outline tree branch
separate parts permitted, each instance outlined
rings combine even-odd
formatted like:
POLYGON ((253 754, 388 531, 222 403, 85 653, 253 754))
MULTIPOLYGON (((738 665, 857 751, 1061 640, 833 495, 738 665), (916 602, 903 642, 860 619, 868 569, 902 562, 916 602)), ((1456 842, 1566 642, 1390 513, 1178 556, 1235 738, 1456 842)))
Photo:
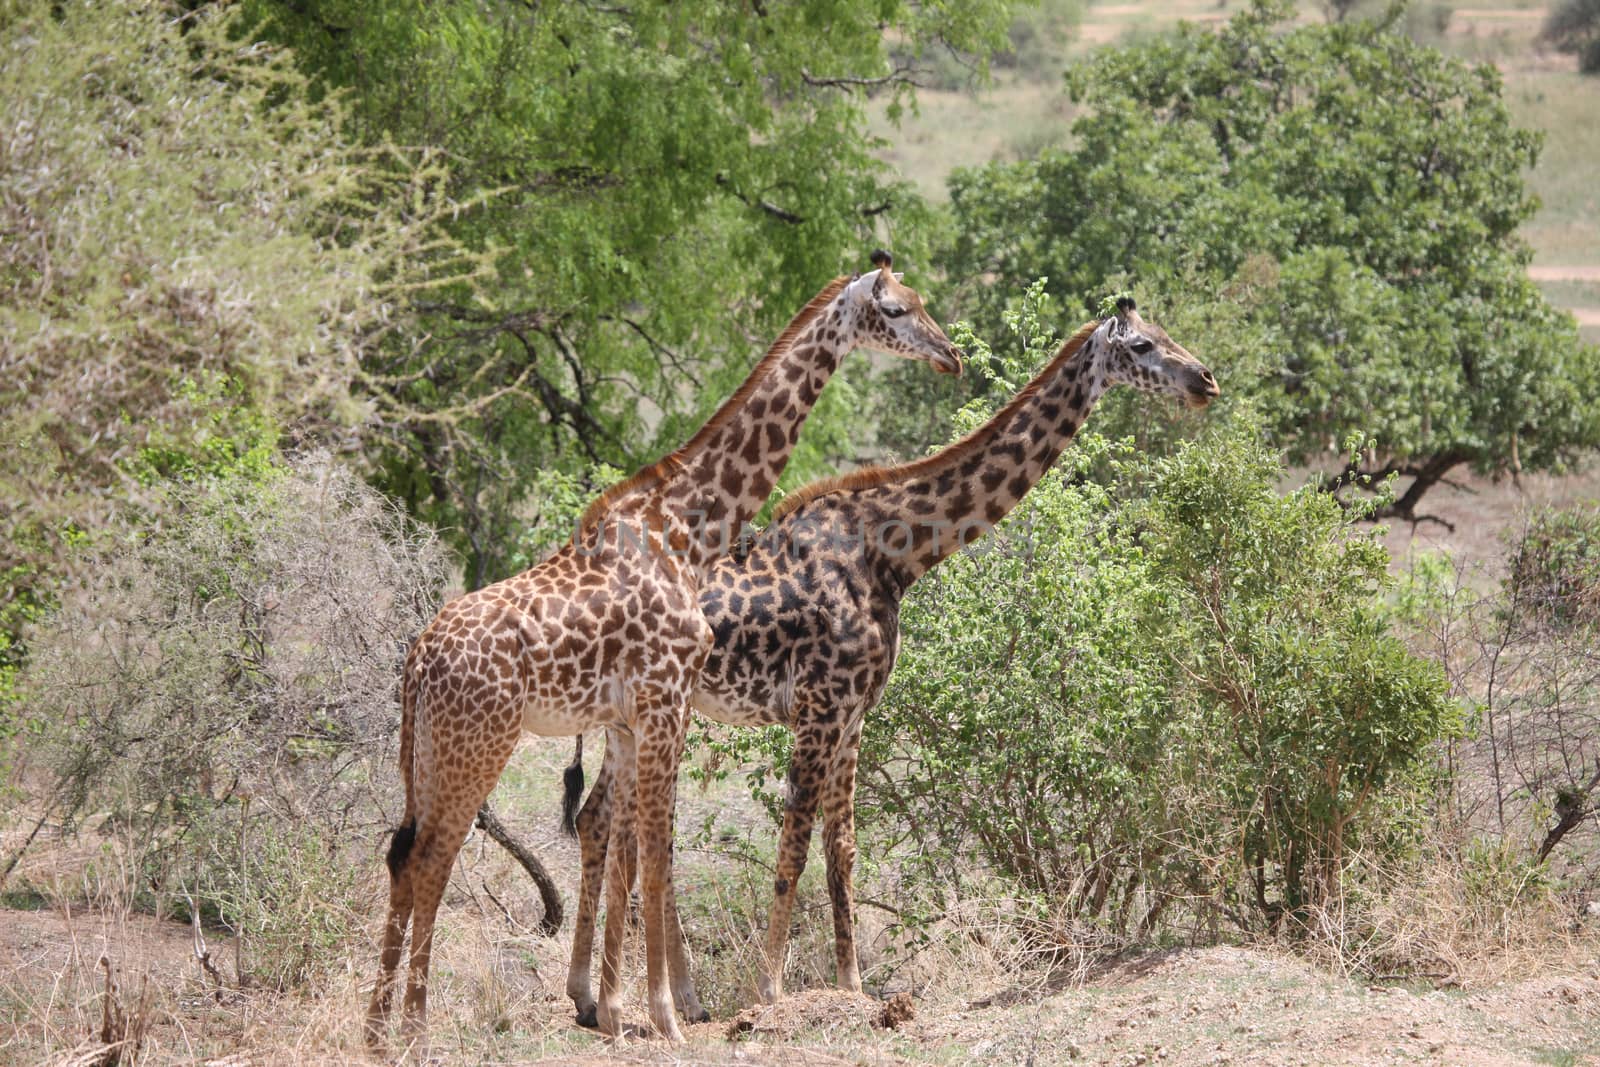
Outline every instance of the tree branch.
POLYGON ((1543 863, 1551 852, 1570 831, 1576 827, 1594 811, 1587 803, 1592 793, 1600 783, 1600 765, 1587 784, 1578 790, 1562 791, 1558 796, 1554 811, 1559 821, 1547 833, 1537 852, 1535 863, 1543 863))
POLYGON ((642 338, 649 348, 672 365, 676 371, 688 379, 697 389, 701 387, 701 382, 686 366, 681 356, 668 346, 654 338, 638 321, 624 315, 601 315, 601 320, 625 324, 642 338))
POLYGON ((843 76, 823 77, 814 75, 806 68, 802 67, 801 74, 803 80, 808 86, 848 90, 859 88, 874 88, 893 83, 922 87, 922 83, 916 81, 914 75, 925 72, 908 63, 897 66, 888 74, 878 77, 843 76))
POLYGON ((564 910, 559 891, 538 857, 524 845, 515 839, 486 803, 478 811, 476 825, 511 854, 532 878, 540 895, 545 910, 537 929, 545 936, 552 937, 557 933, 562 922, 564 910))

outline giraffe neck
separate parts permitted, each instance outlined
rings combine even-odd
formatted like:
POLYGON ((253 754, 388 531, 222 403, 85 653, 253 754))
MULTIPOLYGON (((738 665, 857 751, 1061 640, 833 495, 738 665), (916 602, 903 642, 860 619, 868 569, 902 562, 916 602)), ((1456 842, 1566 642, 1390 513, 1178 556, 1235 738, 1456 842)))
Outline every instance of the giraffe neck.
POLYGON ((685 565, 700 572, 731 548, 742 528, 762 507, 786 466, 802 426, 826 384, 850 348, 852 308, 842 290, 849 279, 837 279, 799 313, 738 390, 683 447, 603 496, 586 513, 585 524, 612 514, 624 525, 637 515, 685 565))
POLYGON ((1105 334, 1092 322, 1063 344, 1055 357, 1015 398, 978 430, 929 458, 883 472, 887 479, 854 495, 860 515, 868 526, 865 546, 905 587, 952 553, 986 534, 1041 480, 1076 433, 1107 386, 1102 354, 1105 334))

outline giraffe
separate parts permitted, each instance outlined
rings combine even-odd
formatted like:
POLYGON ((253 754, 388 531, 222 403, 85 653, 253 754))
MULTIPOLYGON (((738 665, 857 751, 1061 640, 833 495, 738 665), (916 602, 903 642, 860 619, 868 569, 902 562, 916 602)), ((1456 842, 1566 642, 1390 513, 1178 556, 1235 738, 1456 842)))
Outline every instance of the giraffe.
MULTIPOLYGON (((940 561, 989 530, 1046 474, 1106 388, 1119 383, 1203 408, 1220 393, 1211 372, 1155 325, 1142 320, 1131 298, 1122 299, 1115 315, 1087 323, 1062 345, 1052 360, 993 418, 963 439, 924 459, 898 466, 869 468, 806 486, 784 499, 753 547, 717 561, 700 592, 700 605, 716 639, 691 698, 695 711, 731 725, 786 724, 795 736, 759 996, 768 1003, 780 998, 794 887, 805 867, 816 810, 823 810, 827 882, 833 910, 838 986, 861 991, 854 937, 852 871, 854 860, 854 786, 863 722, 882 696, 898 653, 898 607, 909 586, 940 561)), ((605 852, 614 799, 626 796, 609 744, 605 762, 574 824, 571 814, 583 782, 579 759, 568 769, 564 824, 582 841, 582 881, 569 983, 580 1023, 593 1026, 593 1003, 586 998, 595 913, 606 862, 605 852)), ((673 958, 671 967, 687 986, 687 960, 673 958)), ((679 999, 698 1008, 691 990, 679 999)), ((669 906, 667 921, 677 924, 676 908, 669 906)))
POLYGON ((738 390, 683 447, 602 494, 586 509, 571 540, 531 569, 448 602, 410 648, 403 672, 400 760, 406 807, 389 849, 390 901, 366 1028, 368 1044, 381 1047, 408 921, 412 934, 403 1033, 409 1053, 425 1057, 427 980, 435 916, 455 855, 524 731, 558 737, 601 725, 613 728, 618 750, 617 780, 636 800, 613 810, 612 829, 633 846, 609 849, 613 890, 607 918, 598 1023, 610 1035, 621 1033, 620 961, 628 892, 637 867, 642 887, 650 1020, 660 1037, 681 1041, 665 976, 668 931, 662 906, 671 889, 671 827, 676 778, 692 686, 713 639, 698 606, 698 587, 720 548, 716 531, 739 527, 764 503, 794 447, 801 424, 842 358, 859 345, 928 363, 939 372, 960 373, 961 354, 927 313, 918 294, 898 281, 887 253, 875 252, 876 271, 831 282, 795 317, 738 390))

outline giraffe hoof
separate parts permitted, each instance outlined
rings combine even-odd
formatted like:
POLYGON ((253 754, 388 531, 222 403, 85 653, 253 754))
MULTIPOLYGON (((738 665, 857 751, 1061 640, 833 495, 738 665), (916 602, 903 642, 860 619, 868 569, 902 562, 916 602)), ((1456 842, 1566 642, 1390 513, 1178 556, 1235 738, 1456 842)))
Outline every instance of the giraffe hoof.
POLYGON ((592 1004, 576 1012, 576 1021, 579 1026, 588 1029, 599 1029, 596 1005, 592 1004))

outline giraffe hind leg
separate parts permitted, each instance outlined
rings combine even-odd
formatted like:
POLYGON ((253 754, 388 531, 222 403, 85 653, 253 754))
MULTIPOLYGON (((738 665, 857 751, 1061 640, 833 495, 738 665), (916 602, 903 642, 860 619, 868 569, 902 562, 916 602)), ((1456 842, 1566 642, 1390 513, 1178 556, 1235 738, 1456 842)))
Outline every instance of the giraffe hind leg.
POLYGON ((381 943, 379 976, 367 1014, 365 1029, 366 1043, 375 1051, 383 1046, 392 1004, 397 969, 412 911, 412 881, 407 861, 415 840, 415 818, 394 832, 386 860, 390 875, 390 901, 381 943))
POLYGON ((516 729, 510 728, 484 742, 479 762, 466 771, 450 759, 459 743, 457 738, 435 736, 435 767, 449 767, 456 778, 445 789, 435 777, 431 803, 420 804, 415 834, 405 866, 410 875, 412 924, 409 968, 404 1004, 402 1035, 408 1056, 421 1063, 427 1060, 427 989, 436 916, 457 854, 476 818, 503 771, 520 735, 516 729))
POLYGON ((854 935, 855 923, 853 887, 853 868, 857 853, 854 822, 854 793, 860 741, 859 722, 845 737, 832 763, 823 795, 824 837, 828 884, 835 927, 836 981, 839 988, 861 993, 862 987, 854 935))
POLYGON ((608 746, 606 759, 586 800, 576 816, 574 828, 581 847, 581 881, 566 991, 573 1001, 578 1025, 592 1029, 598 1028, 597 1005, 592 989, 593 946, 599 902, 607 863, 607 845, 611 827, 613 760, 608 746))

